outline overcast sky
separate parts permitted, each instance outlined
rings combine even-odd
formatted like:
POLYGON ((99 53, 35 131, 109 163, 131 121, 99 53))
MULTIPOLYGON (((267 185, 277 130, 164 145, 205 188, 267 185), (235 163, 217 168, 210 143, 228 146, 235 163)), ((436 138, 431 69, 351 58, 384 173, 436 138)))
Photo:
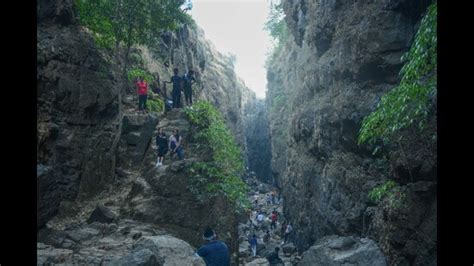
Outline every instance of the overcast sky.
POLYGON ((247 86, 252 90, 256 92, 257 97, 261 98, 265 97, 266 85, 266 72, 264 66, 266 56, 271 46, 271 39, 267 32, 263 29, 268 13, 268 5, 267 0, 193 0, 193 8, 189 13, 204 31, 207 39, 211 40, 219 51, 225 54, 230 52, 236 55, 237 59, 235 70, 238 76, 242 78, 247 86))

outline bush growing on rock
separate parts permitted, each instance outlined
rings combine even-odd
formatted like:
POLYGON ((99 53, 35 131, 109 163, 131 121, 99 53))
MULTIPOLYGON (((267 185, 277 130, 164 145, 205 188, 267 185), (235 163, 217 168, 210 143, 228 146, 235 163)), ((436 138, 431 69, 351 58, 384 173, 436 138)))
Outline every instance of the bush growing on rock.
MULTIPOLYGON (((369 142, 374 143, 380 139, 386 143, 394 140, 399 131, 413 124, 418 123, 420 130, 425 127, 427 118, 429 117, 432 111, 437 91, 436 83, 437 63, 437 2, 435 2, 428 8, 428 12, 422 20, 414 41, 409 51, 401 59, 407 61, 400 72, 402 79, 398 86, 383 96, 376 110, 366 117, 363 120, 359 135, 359 143, 369 142)), ((436 140, 436 132, 433 132, 432 138, 436 140)))
POLYGON ((193 105, 192 108, 185 108, 185 112, 188 118, 196 130, 195 135, 199 144, 200 153, 205 154, 209 156, 208 160, 201 162, 195 163, 190 170, 192 177, 190 188, 200 199, 222 195, 224 195, 242 209, 250 205, 246 196, 248 188, 241 178, 244 172, 244 164, 241 152, 228 128, 227 128, 221 115, 217 109, 208 102, 204 101, 200 101, 193 105))

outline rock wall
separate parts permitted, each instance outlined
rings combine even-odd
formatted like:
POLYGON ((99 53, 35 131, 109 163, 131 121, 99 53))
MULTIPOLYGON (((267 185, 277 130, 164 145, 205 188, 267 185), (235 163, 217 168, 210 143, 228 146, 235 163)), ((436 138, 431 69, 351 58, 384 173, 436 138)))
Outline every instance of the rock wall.
MULTIPOLYGON (((206 100, 210 102, 220 110, 225 120, 227 125, 235 135, 237 142, 242 148, 244 153, 246 152, 245 131, 246 125, 244 119, 247 104, 255 101, 255 93, 248 89, 240 78, 236 76, 231 59, 217 51, 213 44, 205 38, 203 30, 198 27, 185 26, 174 32, 163 34, 159 44, 154 47, 141 47, 139 52, 144 61, 144 65, 152 73, 160 77, 160 88, 166 88, 166 94, 170 96, 172 87, 164 85, 162 81, 169 81, 175 67, 179 69, 179 74, 183 75, 190 69, 194 70, 197 82, 193 87, 193 101, 202 100, 206 100)), ((184 102, 184 96, 181 101, 184 102)))
MULTIPOLYGON (((434 181, 436 175, 435 150, 429 149, 424 153, 413 152, 412 156, 428 163, 404 167, 400 160, 391 164, 397 170, 391 171, 388 163, 382 158, 371 155, 371 150, 357 144, 356 140, 362 119, 374 110, 381 96, 400 82, 398 73, 403 64, 399 58, 409 49, 422 14, 429 3, 403 0, 379 1, 300 1, 284 0, 283 5, 290 34, 280 51, 272 59, 268 69, 268 99, 272 152, 272 173, 281 187, 284 200, 284 214, 294 225, 295 230, 292 239, 300 251, 305 250, 323 236, 334 234, 343 235, 364 235, 369 223, 373 230, 370 236, 380 244, 382 250, 389 260, 404 265, 414 261, 422 261, 430 266, 436 259, 436 245, 428 239, 436 238, 436 233, 430 230, 436 223, 436 196, 431 189, 435 184, 413 186, 422 186, 424 200, 414 205, 413 201, 407 200, 407 205, 405 225, 387 220, 386 213, 382 214, 385 205, 371 208, 367 199, 368 191, 388 178, 396 178, 396 172, 407 178, 408 168, 419 169, 411 183, 421 179, 434 181), (419 245, 423 247, 423 254, 408 254, 409 245, 419 245), (422 235, 417 238, 409 236, 408 232, 424 227, 422 235), (422 218, 416 214, 421 206, 427 210, 422 218), (396 235, 398 243, 386 243, 396 235), (374 220, 367 218, 372 211, 376 212, 374 220)), ((406 197, 419 197, 410 187, 406 197)), ((396 148, 390 157, 395 161, 400 151, 396 148)))
POLYGON ((37 208, 38 226, 44 225, 48 219, 55 215, 61 200, 75 198, 79 195, 90 195, 100 192, 114 178, 115 162, 114 146, 116 146, 121 115, 120 104, 120 91, 121 83, 108 63, 98 52, 90 35, 77 25, 73 15, 72 1, 38 1, 37 60, 37 177, 37 208))
MULTIPOLYGON (((37 33, 37 92, 38 96, 37 109, 37 124, 38 136, 37 147, 38 227, 41 227, 57 213, 61 202, 91 198, 101 193, 113 184, 120 183, 117 179, 125 175, 127 171, 140 168, 150 147, 158 117, 139 117, 133 114, 135 107, 134 88, 121 77, 120 70, 121 66, 110 62, 116 62, 114 57, 97 49, 89 32, 80 26, 75 16, 72 0, 42 0, 37 3, 38 22, 37 33)), ((137 65, 137 60, 147 69, 158 77, 160 87, 165 88, 162 81, 169 80, 173 67, 179 67, 181 76, 187 68, 195 70, 198 83, 194 85, 195 101, 199 99, 209 100, 218 107, 242 148, 246 153, 244 106, 255 99, 255 94, 248 89, 235 73, 230 59, 216 51, 212 44, 204 38, 202 30, 185 26, 174 32, 163 33, 160 42, 153 46, 132 48, 131 63, 137 65)), ((172 92, 168 86, 168 95, 172 92)))

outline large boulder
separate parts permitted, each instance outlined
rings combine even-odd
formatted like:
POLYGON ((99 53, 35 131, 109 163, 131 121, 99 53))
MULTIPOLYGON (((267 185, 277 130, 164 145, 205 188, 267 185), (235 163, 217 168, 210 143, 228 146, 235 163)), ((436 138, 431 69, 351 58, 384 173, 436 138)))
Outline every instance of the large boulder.
POLYGON ((133 249, 133 253, 139 252, 143 252, 143 250, 148 250, 155 254, 157 258, 163 261, 163 266, 169 266, 190 265, 194 266, 205 265, 203 259, 195 255, 195 251, 189 244, 184 241, 168 235, 160 235, 158 236, 152 236, 144 237, 139 240, 134 244, 133 249))
POLYGON ((372 265, 383 266, 387 265, 386 260, 380 249, 374 241, 367 238, 345 237, 333 235, 322 238, 313 246, 302 254, 302 258, 298 265, 304 266, 321 265, 333 266, 348 265, 372 265))

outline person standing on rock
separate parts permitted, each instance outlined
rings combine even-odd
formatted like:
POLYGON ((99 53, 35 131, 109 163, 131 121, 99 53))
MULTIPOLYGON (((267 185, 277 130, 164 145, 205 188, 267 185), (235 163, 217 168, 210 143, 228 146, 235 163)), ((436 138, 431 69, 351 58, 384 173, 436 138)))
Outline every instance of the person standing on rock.
POLYGON ((276 229, 276 223, 278 216, 277 212, 275 209, 272 211, 271 218, 271 222, 270 229, 276 229))
POLYGON ((284 237, 284 244, 286 244, 288 239, 289 234, 291 233, 293 229, 290 222, 289 224, 288 222, 288 226, 287 224, 284 237))
POLYGON ((283 261, 282 260, 279 256, 278 254, 279 252, 279 247, 275 247, 275 250, 269 254, 268 254, 266 258, 271 266, 284 265, 283 261))
POLYGON ((210 227, 206 227, 202 238, 207 242, 197 250, 196 254, 204 259, 206 266, 230 266, 230 255, 229 250, 227 246, 224 242, 217 240, 217 237, 214 231, 210 227))
POLYGON ((196 79, 194 77, 194 72, 193 70, 189 70, 187 74, 183 77, 184 85, 184 92, 186 104, 188 106, 192 105, 192 83, 193 85, 196 81, 196 79))
POLYGON ((141 112, 146 113, 146 107, 147 95, 148 85, 139 75, 138 80, 135 85, 136 85, 137 89, 138 99, 138 111, 141 112))
POLYGON ((167 83, 171 83, 173 84, 172 95, 173 104, 173 108, 180 108, 181 106, 180 101, 181 97, 181 93, 183 84, 183 79, 182 77, 178 75, 179 71, 178 68, 174 68, 174 74, 171 78, 169 82, 165 82, 167 83))
POLYGON ((284 221, 281 226, 281 228, 280 235, 283 240, 286 231, 286 227, 287 225, 286 221, 284 221))
POLYGON ((264 216, 262 212, 260 211, 257 216, 256 218, 259 225, 260 226, 262 225, 264 220, 264 216))
POLYGON ((157 162, 156 167, 163 165, 164 157, 168 151, 168 139, 165 133, 163 132, 163 128, 161 127, 160 126, 158 135, 156 138, 156 144, 158 148, 158 158, 157 162))
POLYGON ((253 235, 248 242, 249 242, 250 246, 251 246, 252 256, 255 257, 256 255, 257 249, 257 245, 258 243, 257 238, 255 234, 253 234, 253 235))
POLYGON ((179 131, 178 129, 174 129, 173 131, 173 135, 170 136, 169 141, 169 149, 171 152, 170 156, 171 155, 172 157, 175 152, 178 156, 179 160, 183 160, 184 158, 184 150, 182 146, 182 136, 179 135, 179 131))
POLYGON ((267 194, 266 201, 267 205, 271 205, 271 194, 269 194, 271 193, 267 194))
POLYGON ((271 200, 273 205, 277 204, 276 203, 275 201, 276 197, 276 193, 277 192, 273 191, 271 193, 271 200))

